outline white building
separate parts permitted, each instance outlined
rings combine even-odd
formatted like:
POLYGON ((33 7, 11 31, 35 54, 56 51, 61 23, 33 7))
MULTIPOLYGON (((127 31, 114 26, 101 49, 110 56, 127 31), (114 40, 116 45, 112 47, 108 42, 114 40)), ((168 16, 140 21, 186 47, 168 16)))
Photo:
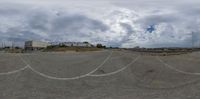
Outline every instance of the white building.
POLYGON ((25 48, 24 46, 25 50, 38 50, 46 48, 49 44, 45 42, 37 41, 26 41, 25 44, 25 48))

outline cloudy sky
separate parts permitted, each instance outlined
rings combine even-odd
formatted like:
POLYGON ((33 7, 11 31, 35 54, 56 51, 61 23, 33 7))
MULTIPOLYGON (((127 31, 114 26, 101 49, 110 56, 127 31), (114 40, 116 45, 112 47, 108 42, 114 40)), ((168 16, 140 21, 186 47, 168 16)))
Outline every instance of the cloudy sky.
POLYGON ((51 42, 72 41, 88 41, 94 43, 102 43, 108 46, 129 47, 139 46, 144 47, 191 47, 194 40, 195 46, 200 45, 200 0, 14 0, 0 0, 0 42, 12 42, 19 43, 23 42, 27 40, 38 40, 51 42), (192 37, 192 33, 194 34, 192 37))

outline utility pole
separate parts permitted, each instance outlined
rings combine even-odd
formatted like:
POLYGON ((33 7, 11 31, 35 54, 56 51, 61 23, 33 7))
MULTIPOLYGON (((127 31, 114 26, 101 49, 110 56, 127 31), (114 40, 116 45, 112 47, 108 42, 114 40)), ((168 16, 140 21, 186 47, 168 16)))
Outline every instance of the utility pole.
POLYGON ((191 37, 191 49, 193 53, 194 50, 194 32, 192 31, 191 35, 190 33, 191 37))
POLYGON ((13 50, 15 46, 15 45, 13 41, 12 40, 12 45, 11 46, 13 50))
POLYGON ((1 44, 2 42, 1 48, 4 48, 4 41, 2 39, 2 41, 1 44))
POLYGON ((194 48, 194 32, 192 32, 192 48, 194 48))
POLYGON ((6 46, 5 41, 3 41, 3 48, 7 47, 6 46))

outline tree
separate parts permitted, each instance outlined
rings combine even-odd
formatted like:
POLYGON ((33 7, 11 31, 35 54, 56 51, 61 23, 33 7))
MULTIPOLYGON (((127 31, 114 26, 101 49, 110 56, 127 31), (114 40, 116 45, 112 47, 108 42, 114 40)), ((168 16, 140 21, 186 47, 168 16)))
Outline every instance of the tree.
POLYGON ((106 48, 106 46, 104 46, 101 44, 97 44, 96 47, 99 48, 106 48))
POLYGON ((90 43, 86 41, 82 43, 88 44, 90 43))
POLYGON ((66 45, 62 44, 60 44, 59 47, 68 47, 66 45))
POLYGON ((103 47, 102 44, 97 44, 96 47, 98 48, 102 48, 103 47))

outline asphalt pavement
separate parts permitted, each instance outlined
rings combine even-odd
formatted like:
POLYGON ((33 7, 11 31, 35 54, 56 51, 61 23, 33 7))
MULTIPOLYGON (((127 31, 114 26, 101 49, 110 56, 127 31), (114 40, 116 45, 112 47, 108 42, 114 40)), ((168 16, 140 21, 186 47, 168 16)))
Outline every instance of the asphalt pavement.
POLYGON ((17 54, 0 53, 0 99, 200 99, 200 53, 197 52, 189 54, 169 56, 144 56, 132 51, 118 51, 104 50, 106 51, 90 52, 65 52, 53 53, 49 52, 17 54))

